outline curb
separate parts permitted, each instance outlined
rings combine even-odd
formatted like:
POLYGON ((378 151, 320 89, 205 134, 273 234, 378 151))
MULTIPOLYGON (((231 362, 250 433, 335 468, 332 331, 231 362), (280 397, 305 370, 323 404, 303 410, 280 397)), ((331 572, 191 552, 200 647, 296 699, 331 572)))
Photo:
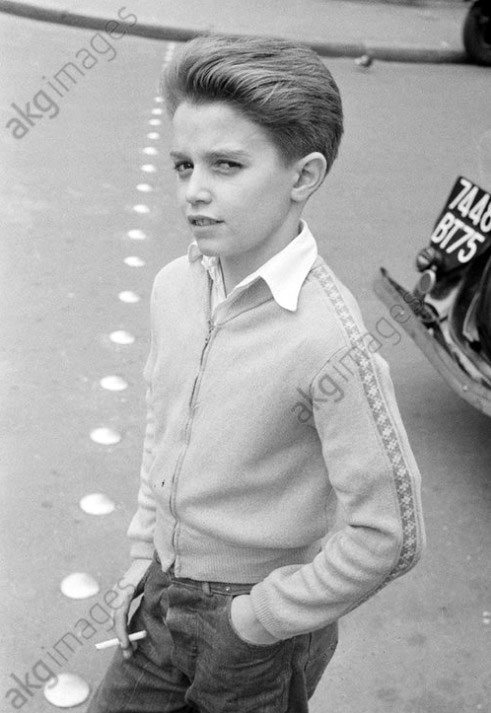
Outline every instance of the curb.
MULTIPOLYGON (((332 57, 359 57, 366 54, 377 60, 396 62, 425 63, 468 63, 465 51, 442 47, 430 47, 389 43, 383 45, 372 43, 352 43, 321 41, 305 42, 321 56, 332 57)), ((105 17, 72 12, 67 10, 60 10, 47 7, 41 7, 25 2, 19 2, 15 0, 0 0, 0 12, 6 13, 38 21, 64 25, 86 29, 105 30, 112 19, 105 17)), ((202 29, 183 28, 149 23, 138 23, 127 28, 127 34, 166 41, 184 42, 207 31, 202 29)))

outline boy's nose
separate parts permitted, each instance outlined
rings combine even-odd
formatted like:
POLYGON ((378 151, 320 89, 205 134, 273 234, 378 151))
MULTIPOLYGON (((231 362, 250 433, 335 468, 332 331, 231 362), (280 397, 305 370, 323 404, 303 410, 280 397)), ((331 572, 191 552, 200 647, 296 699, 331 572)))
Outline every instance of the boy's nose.
POLYGON ((191 204, 202 203, 209 203, 211 200, 211 194, 209 189, 202 175, 201 177, 197 172, 193 172, 187 183, 185 193, 186 201, 191 204))

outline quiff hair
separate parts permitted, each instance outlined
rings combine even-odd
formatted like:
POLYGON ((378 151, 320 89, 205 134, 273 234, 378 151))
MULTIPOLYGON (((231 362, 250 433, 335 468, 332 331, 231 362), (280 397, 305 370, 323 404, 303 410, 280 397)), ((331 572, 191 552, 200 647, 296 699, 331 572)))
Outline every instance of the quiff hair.
POLYGON ((219 35, 198 36, 181 46, 162 73, 161 88, 171 118, 182 101, 198 104, 221 101, 230 103, 265 130, 287 165, 311 152, 318 151, 325 155, 328 173, 336 157, 343 131, 343 114, 340 93, 336 82, 317 54, 308 47, 273 38, 245 37, 230 37, 219 35))

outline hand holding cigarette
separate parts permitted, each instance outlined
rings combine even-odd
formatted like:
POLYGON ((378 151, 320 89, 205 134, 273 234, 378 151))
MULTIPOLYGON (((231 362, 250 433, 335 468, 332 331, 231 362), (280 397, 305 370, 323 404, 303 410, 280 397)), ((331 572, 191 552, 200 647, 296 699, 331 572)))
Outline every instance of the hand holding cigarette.
MULTIPOLYGON (((107 640, 95 644, 95 649, 101 650, 112 647, 116 646, 121 645, 118 638, 115 638, 107 640)), ((129 635, 128 638, 130 642, 138 641, 146 637, 147 632, 143 630, 129 635)))
POLYGON ((127 629, 130 609, 134 596, 139 584, 143 581, 151 563, 150 560, 145 560, 135 559, 132 563, 127 571, 118 582, 117 587, 120 591, 122 600, 118 607, 112 612, 112 616, 114 627, 114 632, 117 638, 113 646, 120 646, 124 659, 129 659, 133 654, 134 641, 132 642, 128 635, 127 629))

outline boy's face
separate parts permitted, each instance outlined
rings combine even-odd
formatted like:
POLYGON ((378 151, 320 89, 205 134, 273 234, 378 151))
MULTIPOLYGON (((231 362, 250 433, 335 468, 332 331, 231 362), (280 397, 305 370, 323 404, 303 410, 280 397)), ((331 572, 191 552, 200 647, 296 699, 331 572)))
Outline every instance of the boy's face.
POLYGON ((281 249, 298 234, 298 205, 291 197, 293 187, 298 177, 295 165, 287 167, 265 131, 229 103, 215 102, 199 105, 184 102, 180 104, 173 118, 174 136, 172 156, 178 176, 178 197, 180 205, 201 251, 207 255, 220 257, 230 262, 238 261, 253 270, 281 249))

